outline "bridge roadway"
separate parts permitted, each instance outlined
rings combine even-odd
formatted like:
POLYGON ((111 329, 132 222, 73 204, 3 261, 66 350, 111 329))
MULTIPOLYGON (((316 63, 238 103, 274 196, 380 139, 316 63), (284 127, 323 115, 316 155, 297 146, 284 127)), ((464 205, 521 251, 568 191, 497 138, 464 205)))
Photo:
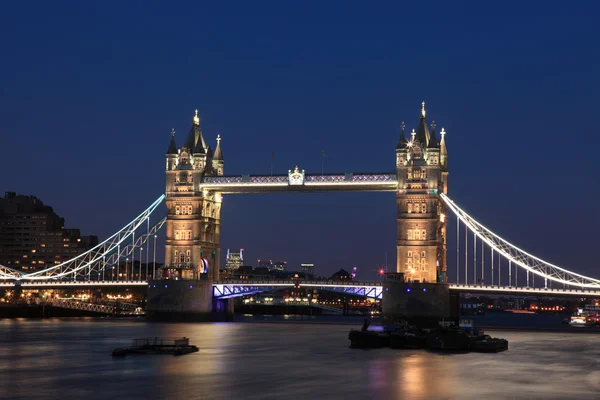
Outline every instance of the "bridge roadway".
MULTIPOLYGON (((513 287, 484 285, 450 284, 450 290, 463 293, 497 295, 546 296, 561 296, 600 297, 600 290, 586 290, 568 289, 513 287)), ((213 291, 216 298, 229 298, 267 291, 295 287, 296 281, 251 281, 243 280, 220 281, 213 284, 213 291)), ((20 287, 24 289, 74 289, 99 288, 144 287, 149 283, 142 281, 20 281, 20 287)), ((343 292, 377 299, 381 299, 383 287, 381 282, 362 282, 354 281, 350 282, 322 281, 299 281, 298 284, 302 287, 343 292)), ((0 288, 12 288, 16 286, 14 281, 0 282, 0 288)))

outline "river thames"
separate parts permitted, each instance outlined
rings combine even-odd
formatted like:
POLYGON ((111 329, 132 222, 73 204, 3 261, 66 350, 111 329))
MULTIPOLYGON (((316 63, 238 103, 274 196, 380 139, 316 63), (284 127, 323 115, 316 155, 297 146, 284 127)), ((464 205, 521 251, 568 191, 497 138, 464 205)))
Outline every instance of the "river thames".
POLYGON ((497 354, 441 354, 420 350, 358 350, 348 348, 348 329, 361 326, 359 321, 352 325, 335 320, 219 323, 207 324, 163 324, 132 320, 50 319, 46 320, 0 319, 0 399, 163 399, 176 400, 199 399, 539 399, 597 399, 600 388, 600 335, 592 333, 491 331, 485 333, 510 340, 510 350, 497 354), (146 336, 187 336, 201 351, 185 356, 143 356, 120 358, 111 358, 111 349, 129 345, 132 338, 146 336))

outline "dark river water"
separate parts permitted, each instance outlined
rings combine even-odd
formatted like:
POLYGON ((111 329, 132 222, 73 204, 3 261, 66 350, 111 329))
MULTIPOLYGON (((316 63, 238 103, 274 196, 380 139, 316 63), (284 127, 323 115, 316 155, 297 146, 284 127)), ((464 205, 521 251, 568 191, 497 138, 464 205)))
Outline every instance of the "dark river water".
POLYGON ((202 324, 162 324, 133 320, 100 320, 82 319, 18 320, 0 320, 0 399, 167 399, 171 400, 204 399, 477 399, 600 399, 600 335, 594 333, 499 331, 487 330, 491 335, 509 339, 510 350, 497 354, 465 354, 443 355, 421 350, 357 350, 348 348, 347 334, 351 326, 360 327, 358 320, 352 325, 340 319, 302 321, 293 319, 274 323, 246 322, 202 324), (165 355, 112 358, 112 348, 129 345, 131 339, 146 336, 188 336, 201 352, 179 357, 165 355))

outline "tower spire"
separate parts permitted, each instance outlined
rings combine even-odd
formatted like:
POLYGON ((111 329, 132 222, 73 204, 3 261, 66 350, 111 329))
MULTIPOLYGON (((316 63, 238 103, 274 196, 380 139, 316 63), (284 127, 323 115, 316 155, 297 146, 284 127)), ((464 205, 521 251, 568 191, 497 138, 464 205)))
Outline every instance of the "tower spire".
POLYGON ((223 157, 220 142, 221 142, 221 138, 219 133, 217 136, 216 142, 217 140, 217 145, 214 153, 213 160, 217 160, 222 161, 223 159, 223 157))
POLYGON ((439 145, 438 141, 435 134, 435 128, 436 126, 435 121, 432 121, 432 122, 431 126, 432 130, 430 134, 430 139, 427 147, 430 148, 437 148, 439 145))
POLYGON ((445 167, 447 168, 448 155, 445 140, 446 131, 442 126, 442 129, 440 133, 441 134, 440 149, 440 164, 445 167))
POLYGON ((427 147, 429 143, 430 139, 430 135, 426 120, 425 100, 422 103, 420 122, 416 134, 416 138, 422 147, 427 147))
POLYGON ((400 129, 401 127, 401 132, 400 136, 396 149, 399 150, 404 149, 406 148, 408 144, 408 140, 406 139, 405 132, 405 124, 403 120, 401 123, 400 129))
POLYGON ((171 132, 171 138, 168 149, 167 154, 177 154, 177 149, 175 139, 175 132, 174 127, 171 132))

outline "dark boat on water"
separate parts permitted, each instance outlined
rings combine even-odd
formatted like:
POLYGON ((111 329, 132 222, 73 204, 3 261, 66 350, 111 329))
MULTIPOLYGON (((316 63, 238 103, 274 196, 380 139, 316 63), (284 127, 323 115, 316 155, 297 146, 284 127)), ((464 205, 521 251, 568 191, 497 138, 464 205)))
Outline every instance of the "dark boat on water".
POLYGON ((390 347, 396 349, 419 349, 423 348, 436 351, 481 352, 498 352, 508 350, 508 341, 504 339, 493 338, 474 328, 470 320, 461 320, 458 326, 448 323, 441 323, 437 329, 421 329, 406 324, 386 327, 380 332, 368 331, 369 321, 366 319, 361 330, 350 330, 349 339, 353 348, 371 348, 390 347))
POLYGON ((362 330, 355 330, 353 329, 350 331, 348 339, 350 340, 352 348, 376 348, 385 347, 390 344, 390 336, 389 332, 381 332, 369 331, 368 328, 370 324, 369 320, 365 319, 365 321, 361 329, 362 330))
POLYGON ((112 355, 122 357, 128 355, 157 354, 183 355, 199 351, 198 347, 189 344, 189 339, 185 337, 180 338, 150 337, 146 338, 134 339, 131 347, 123 348, 117 348, 113 350, 112 355))

